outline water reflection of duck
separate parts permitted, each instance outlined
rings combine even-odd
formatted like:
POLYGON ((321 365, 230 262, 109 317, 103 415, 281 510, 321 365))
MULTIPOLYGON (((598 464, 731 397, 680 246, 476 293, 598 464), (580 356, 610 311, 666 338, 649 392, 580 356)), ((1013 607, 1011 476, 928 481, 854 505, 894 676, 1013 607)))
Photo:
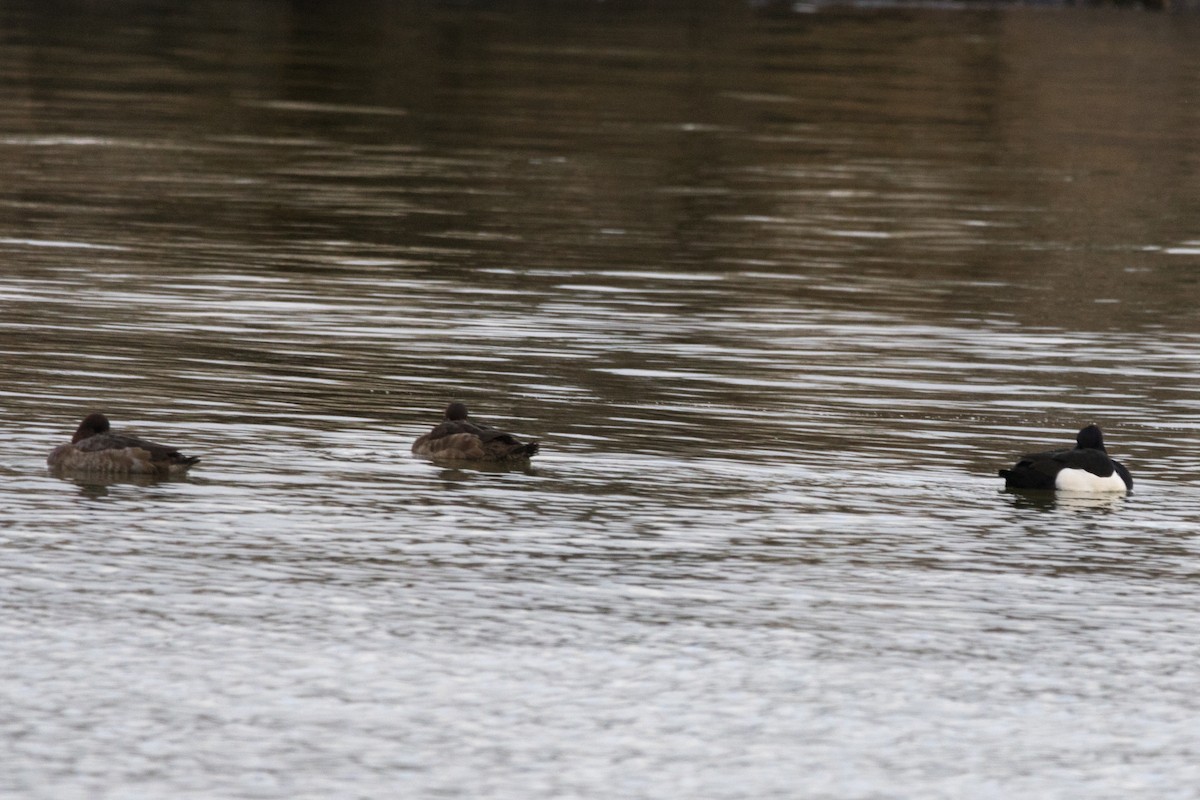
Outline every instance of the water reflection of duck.
POLYGON ((1107 456, 1100 427, 1091 423, 1078 432, 1075 448, 1042 452, 1023 456, 1012 469, 999 469, 999 475, 1005 479, 1007 488, 1053 490, 1080 492, 1125 492, 1132 489, 1133 482, 1129 472, 1123 465, 1107 456))
POLYGON ((199 461, 198 457, 183 456, 176 448, 148 441, 133 435, 111 430, 109 421, 102 413, 94 412, 85 417, 73 435, 71 443, 57 446, 49 455, 47 463, 50 468, 63 472, 105 475, 156 475, 163 476, 180 474, 199 461))
POLYGON ((449 404, 444 413, 444 420, 430 432, 419 437, 412 446, 413 453, 436 460, 508 462, 527 459, 537 453, 539 444, 537 440, 524 444, 510 434, 496 429, 484 423, 468 419, 468 409, 464 403, 455 401, 449 404))
POLYGON ((1128 494, 1120 492, 1093 492, 1013 491, 1009 490, 1004 492, 1014 508, 1031 510, 1040 512, 1061 511, 1083 513, 1095 515, 1119 511, 1128 500, 1128 494))

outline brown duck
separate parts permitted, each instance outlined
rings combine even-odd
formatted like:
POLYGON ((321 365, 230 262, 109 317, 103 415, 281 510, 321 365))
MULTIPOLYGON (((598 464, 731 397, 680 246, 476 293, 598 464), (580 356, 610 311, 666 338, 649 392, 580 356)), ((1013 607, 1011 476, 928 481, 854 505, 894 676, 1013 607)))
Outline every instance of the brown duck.
POLYGON ((449 404, 444 413, 444 420, 430 432, 418 438, 411 447, 414 454, 436 460, 509 462, 527 459, 537 453, 539 448, 538 441, 523 443, 510 434, 496 429, 482 422, 469 420, 467 407, 464 403, 455 401, 449 404))
POLYGON ((65 472, 116 475, 132 474, 165 476, 182 474, 201 459, 182 455, 176 448, 148 441, 133 435, 111 430, 109 421, 102 413, 94 412, 85 417, 73 435, 71 443, 57 446, 49 455, 47 463, 52 469, 65 472))

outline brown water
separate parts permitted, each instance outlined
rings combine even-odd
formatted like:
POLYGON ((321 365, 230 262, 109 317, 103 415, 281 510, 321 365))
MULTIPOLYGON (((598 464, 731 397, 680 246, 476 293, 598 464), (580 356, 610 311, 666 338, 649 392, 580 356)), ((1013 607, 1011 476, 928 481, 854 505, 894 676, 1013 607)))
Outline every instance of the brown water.
POLYGON ((143 3, 5 4, 0 17, 0 615, 0 795, 6 798, 361 797, 582 798, 1188 798, 1200 783, 1200 636, 1195 632, 1200 524, 1200 73, 1200 17, 1098 9, 820 10, 740 5, 143 3), (77 482, 48 475, 44 456, 90 408, 204 459, 185 481, 77 482), (1125 499, 1038 498, 1004 493, 994 472, 1023 451, 1066 445, 1085 422, 1098 421, 1138 484, 1125 499), (408 454, 451 397, 544 446, 528 470, 443 470, 408 454))

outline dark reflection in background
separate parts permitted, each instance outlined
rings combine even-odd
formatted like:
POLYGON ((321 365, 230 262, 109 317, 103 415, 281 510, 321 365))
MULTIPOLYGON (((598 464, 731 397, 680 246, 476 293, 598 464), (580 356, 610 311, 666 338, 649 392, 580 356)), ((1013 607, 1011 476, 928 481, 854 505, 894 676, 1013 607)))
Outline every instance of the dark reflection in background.
MULTIPOLYGON (((1096 394, 1119 397, 1126 424, 1184 392, 1173 368, 1195 336, 1196 176, 1196 21, 1189 16, 1057 9, 885 10, 794 14, 742 4, 256 4, 112 4, 6 7, 0 209, 8 278, 27 280, 35 296, 6 310, 10 382, 44 387, 46 365, 70 370, 64 358, 128 358, 128 373, 100 371, 72 392, 39 392, 40 404, 125 400, 144 407, 154 391, 106 381, 141 378, 197 400, 262 403, 268 385, 295 411, 375 418, 439 408, 447 395, 497 386, 525 395, 556 386, 589 423, 614 403, 742 407, 776 410, 843 408, 865 379, 875 400, 928 418, 960 402, 941 395, 946 376, 967 392, 962 406, 1002 403, 994 425, 1012 425, 1013 401, 1039 413, 1060 404, 1070 420, 1024 420, 1071 428, 1096 394), (404 393, 379 406, 363 396, 384 386, 404 393), (1133 373, 1146 359, 1162 361, 1156 381, 1133 373)), ((860 426, 841 436, 820 424, 822 443, 855 447, 860 426)), ((742 420, 746 438, 778 438, 742 420)), ((560 415, 546 429, 577 424, 560 415)))

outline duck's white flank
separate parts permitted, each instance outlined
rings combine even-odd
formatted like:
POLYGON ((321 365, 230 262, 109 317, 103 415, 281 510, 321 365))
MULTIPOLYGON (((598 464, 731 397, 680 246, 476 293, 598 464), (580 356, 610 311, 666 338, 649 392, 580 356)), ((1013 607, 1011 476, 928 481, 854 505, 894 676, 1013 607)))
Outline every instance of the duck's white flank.
POLYGON ((1064 468, 1058 472, 1055 481, 1056 490, 1064 491, 1098 493, 1123 493, 1127 492, 1127 486, 1119 474, 1114 471, 1109 477, 1101 477, 1082 469, 1064 468))

